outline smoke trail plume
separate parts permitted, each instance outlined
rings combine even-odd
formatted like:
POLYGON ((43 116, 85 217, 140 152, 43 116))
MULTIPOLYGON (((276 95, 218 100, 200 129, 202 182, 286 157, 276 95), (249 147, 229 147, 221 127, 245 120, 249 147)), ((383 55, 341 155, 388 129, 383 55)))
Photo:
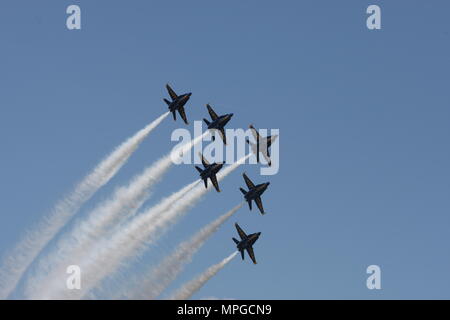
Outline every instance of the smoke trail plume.
POLYGON ((160 295, 167 287, 182 271, 185 265, 191 262, 194 254, 198 251, 209 238, 213 234, 217 231, 220 226, 225 222, 237 211, 242 207, 243 203, 241 203, 230 210, 203 228, 187 241, 183 242, 176 248, 172 254, 167 257, 155 268, 150 272, 149 276, 139 277, 135 284, 138 284, 137 288, 128 294, 128 299, 153 299, 160 295))
POLYGON ((55 251, 51 253, 39 264, 39 268, 27 283, 26 291, 28 295, 42 294, 50 284, 51 281, 60 281, 58 275, 64 274, 66 267, 71 263, 68 261, 79 261, 82 257, 93 245, 110 232, 110 228, 125 218, 135 213, 150 196, 150 188, 161 179, 176 159, 178 157, 187 152, 195 145, 201 141, 209 133, 205 132, 188 143, 174 150, 143 171, 142 173, 133 179, 126 187, 122 187, 117 190, 112 197, 104 202, 89 214, 87 219, 82 221, 75 226, 72 231, 61 240, 57 245, 55 251))
POLYGON ((219 263, 214 265, 209 268, 203 273, 194 279, 184 285, 173 294, 169 299, 172 300, 186 300, 190 298, 194 294, 203 287, 203 285, 215 275, 222 269, 236 256, 238 252, 236 251, 228 257, 223 260, 219 263))
MULTIPOLYGON (((64 280, 67 276, 63 269, 56 278, 45 277, 48 281, 38 288, 31 286, 29 288, 38 290, 26 290, 27 297, 31 299, 77 299, 82 297, 93 285, 92 281, 98 281, 99 276, 93 275, 90 276, 88 271, 90 267, 95 269, 98 268, 102 274, 102 277, 108 275, 101 271, 103 267, 109 270, 110 267, 105 265, 104 266, 98 265, 93 266, 89 264, 99 255, 107 253, 111 255, 111 259, 118 258, 114 251, 118 249, 117 254, 123 250, 119 247, 115 248, 114 245, 123 246, 127 245, 126 241, 134 241, 140 235, 133 233, 137 228, 131 224, 138 219, 140 223, 144 223, 144 219, 140 219, 141 215, 139 215, 126 224, 111 237, 103 239, 86 253, 87 257, 77 263, 83 271, 83 286, 81 290, 66 290, 64 280), (127 238, 120 235, 127 234, 127 238)), ((197 180, 176 192, 166 199, 169 202, 177 201, 196 186, 202 180, 197 180)), ((114 260, 115 263, 120 264, 121 260, 114 260)), ((30 284, 34 281, 31 278, 30 284)), ((93 264, 97 263, 94 261, 93 264)))
MULTIPOLYGON (((88 256, 82 263, 83 277, 85 285, 81 290, 67 290, 64 288, 52 293, 51 297, 58 298, 68 297, 80 296, 84 295, 100 281, 107 276, 113 273, 123 265, 127 265, 131 259, 143 252, 143 250, 160 236, 190 208, 194 205, 209 191, 214 187, 210 185, 207 189, 200 185, 194 188, 188 193, 182 191, 193 185, 191 184, 169 197, 162 200, 159 204, 147 211, 137 216, 121 229, 111 238, 106 241, 103 241, 93 248, 88 256), (52 295, 56 293, 56 297, 52 295)), ((233 164, 225 168, 217 175, 218 181, 220 181, 229 174, 246 161, 250 156, 250 154, 243 157, 233 164)), ((198 184, 199 180, 193 183, 198 184)))
POLYGON ((90 199, 97 190, 104 185, 115 175, 150 132, 160 124, 169 114, 168 111, 158 118, 123 143, 118 147, 95 167, 94 170, 81 181, 70 194, 57 203, 51 213, 45 217, 34 229, 29 231, 24 237, 12 250, 5 258, 0 269, 0 298, 7 298, 14 289, 24 273, 38 255, 49 242, 72 217, 76 213, 83 203, 90 199))

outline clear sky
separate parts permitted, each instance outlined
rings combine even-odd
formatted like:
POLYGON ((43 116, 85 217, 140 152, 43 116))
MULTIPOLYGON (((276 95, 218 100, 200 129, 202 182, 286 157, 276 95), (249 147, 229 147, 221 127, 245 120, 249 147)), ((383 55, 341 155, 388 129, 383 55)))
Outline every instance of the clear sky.
MULTIPOLYGON (((450 30, 448 1, 318 1, 149 1, 1 0, 0 5, 0 88, 0 146, 0 255, 13 246, 25 229, 32 226, 115 146, 167 110, 162 98, 167 96, 163 85, 169 81, 178 92, 194 92, 186 110, 189 120, 206 118, 205 103, 211 103, 219 113, 234 112, 230 128, 246 128, 250 122, 259 127, 280 129, 280 172, 274 176, 259 176, 259 166, 244 166, 221 182, 222 193, 211 192, 145 256, 130 273, 155 262, 181 241, 243 200, 238 188, 245 185, 240 174, 245 170, 256 182, 272 181, 262 200, 268 213, 263 217, 243 206, 205 245, 171 288, 175 288, 233 252, 236 233, 232 222, 238 221, 247 232, 263 232, 254 248, 258 265, 236 258, 193 298, 281 299, 340 298, 376 299, 381 298, 450 298, 450 165, 450 30), (371 4, 381 5, 383 29, 371 31, 366 28, 366 8, 371 4), (66 8, 73 3, 82 7, 82 30, 66 30, 66 8), (366 267, 373 264, 382 267, 382 291, 366 289, 366 267)), ((79 217, 172 147, 170 132, 185 125, 168 117, 149 137, 115 178, 84 207, 79 217)), ((174 167, 159 185, 147 206, 199 177, 191 164, 174 167)))

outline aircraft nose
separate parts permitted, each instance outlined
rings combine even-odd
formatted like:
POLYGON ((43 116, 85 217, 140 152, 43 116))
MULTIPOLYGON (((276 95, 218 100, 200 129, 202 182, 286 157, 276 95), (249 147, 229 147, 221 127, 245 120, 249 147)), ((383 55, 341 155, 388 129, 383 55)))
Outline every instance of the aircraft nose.
POLYGON ((257 233, 258 237, 261 235, 261 232, 259 232, 257 233))
POLYGON ((192 94, 193 93, 188 93, 187 95, 189 98, 192 94))

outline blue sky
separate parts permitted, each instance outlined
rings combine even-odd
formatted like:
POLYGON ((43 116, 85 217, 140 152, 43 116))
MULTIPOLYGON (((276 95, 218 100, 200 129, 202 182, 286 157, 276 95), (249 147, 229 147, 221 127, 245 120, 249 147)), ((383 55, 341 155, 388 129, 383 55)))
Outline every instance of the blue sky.
MULTIPOLYGON (((262 216, 244 207, 213 236, 171 288, 175 288, 234 251, 235 220, 248 232, 263 232, 255 247, 258 266, 236 258, 193 298, 283 299, 334 298, 345 299, 450 298, 449 252, 450 166, 450 99, 448 89, 450 46, 449 3, 445 1, 264 1, 39 1, 5 0, 0 3, 1 66, 0 169, 0 255, 14 244, 27 227, 31 227, 115 146, 166 110, 164 84, 169 81, 178 92, 194 92, 186 110, 190 120, 205 118, 208 101, 221 113, 235 113, 228 127, 245 128, 252 122, 258 127, 280 129, 280 172, 273 177, 260 177, 258 166, 244 166, 221 182, 223 193, 210 193, 129 273, 155 262, 178 243, 243 199, 238 187, 245 185, 240 174, 245 170, 257 182, 272 181, 262 200, 269 214, 262 216), (383 29, 370 32, 366 27, 366 7, 371 4, 381 5, 383 29), (82 9, 82 31, 66 30, 66 7, 77 3, 82 9), (373 263, 382 269, 382 290, 367 290, 365 269, 373 263)), ((117 176, 84 207, 79 217, 171 148, 170 133, 184 124, 168 118, 143 144, 117 176)), ((197 178, 197 172, 191 165, 174 167, 157 189, 147 206, 197 178)))

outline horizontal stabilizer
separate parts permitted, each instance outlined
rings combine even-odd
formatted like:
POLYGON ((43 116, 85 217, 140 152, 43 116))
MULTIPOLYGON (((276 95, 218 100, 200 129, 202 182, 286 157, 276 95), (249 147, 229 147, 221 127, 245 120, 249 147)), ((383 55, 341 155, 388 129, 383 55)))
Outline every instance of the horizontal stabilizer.
POLYGON ((168 100, 166 99, 162 99, 167 103, 165 104, 169 105, 172 103, 168 100))
POLYGON ((210 123, 207 119, 203 119, 207 126, 211 125, 210 124, 210 123))
POLYGON ((239 240, 235 239, 237 238, 232 238, 235 243, 238 244, 239 244, 239 240))

